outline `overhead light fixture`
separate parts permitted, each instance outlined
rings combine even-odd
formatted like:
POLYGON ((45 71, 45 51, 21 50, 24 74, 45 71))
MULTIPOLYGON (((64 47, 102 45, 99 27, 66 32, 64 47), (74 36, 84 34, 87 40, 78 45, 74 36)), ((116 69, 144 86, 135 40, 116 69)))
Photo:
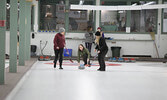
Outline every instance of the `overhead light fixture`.
POLYGON ((10 4, 7 3, 6 5, 8 10, 9 8, 10 10, 10 4))
POLYGON ((122 11, 118 11, 118 13, 124 13, 126 11, 120 10, 122 11))
POLYGON ((147 3, 142 5, 151 5, 156 3, 153 1, 151 2, 149 2, 147 3))
POLYGON ((132 3, 132 6, 136 6, 137 4, 138 3, 134 3, 133 5, 132 3))
POLYGON ((149 5, 145 6, 146 5, 141 5, 131 6, 133 5, 127 6, 128 5, 120 6, 101 6, 87 5, 72 5, 71 4, 70 9, 85 10, 109 10, 114 11, 129 10, 142 10, 146 9, 144 10, 149 9, 160 9, 167 8, 167 4, 157 4, 153 5, 149 5))
POLYGON ((51 5, 45 5, 49 8, 51 8, 51 5))
POLYGON ((85 0, 80 0, 79 5, 83 5, 84 1, 85 0))
POLYGON ((64 1, 61 1, 58 3, 64 5, 64 1))

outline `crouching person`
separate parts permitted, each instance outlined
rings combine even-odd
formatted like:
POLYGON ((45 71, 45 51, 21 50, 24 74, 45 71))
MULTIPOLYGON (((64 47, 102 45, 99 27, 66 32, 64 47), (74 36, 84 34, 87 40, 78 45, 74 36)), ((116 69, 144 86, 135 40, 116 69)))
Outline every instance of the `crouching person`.
POLYGON ((87 48, 85 48, 81 43, 78 48, 78 56, 77 59, 79 67, 80 65, 80 58, 82 57, 84 62, 84 66, 86 66, 90 67, 90 54, 87 48))

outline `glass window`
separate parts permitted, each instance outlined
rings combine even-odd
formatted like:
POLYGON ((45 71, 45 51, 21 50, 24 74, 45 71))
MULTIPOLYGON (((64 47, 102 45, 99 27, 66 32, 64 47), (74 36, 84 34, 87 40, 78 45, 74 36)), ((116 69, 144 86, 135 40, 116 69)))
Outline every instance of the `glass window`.
POLYGON ((6 30, 10 30, 10 3, 11 2, 7 1, 6 8, 6 30))
POLYGON ((116 5, 114 6, 121 5, 126 5, 126 4, 125 0, 120 1, 112 0, 101 0, 101 5, 112 6, 116 5))
MULTIPOLYGON (((147 32, 156 31, 157 15, 157 10, 132 10, 131 13, 130 24, 131 22, 131 32, 147 32)), ((126 27, 127 11, 110 11, 105 10, 101 11, 101 26, 104 32, 126 32, 126 27)), ((138 2, 132 2, 132 4, 133 6, 138 5, 153 5, 157 3, 154 1, 140 1, 138 2)), ((107 5, 111 2, 111 1, 107 4, 106 2, 102 2, 102 5, 107 5)), ((123 2, 119 5, 125 5, 127 4, 123 2)), ((118 4, 116 2, 112 4, 109 5, 111 5, 118 4)))
POLYGON ((60 26, 61 27, 64 27, 65 26, 64 22, 65 24, 65 12, 64 14, 65 10, 65 5, 63 4, 57 4, 55 5, 41 5, 40 8, 40 13, 41 11, 40 16, 40 30, 58 30, 60 26))
MULTIPOLYGON (((131 32, 152 32, 156 31, 157 15, 157 10, 140 10, 136 11, 132 10, 131 13, 131 32)), ((151 1, 153 2, 149 2, 141 1, 136 4, 142 5, 150 3, 155 4, 155 2, 151 1)))
POLYGON ((156 31, 156 24, 157 20, 156 22, 157 14, 157 10, 141 10, 139 11, 131 11, 131 31, 134 32, 152 32, 156 31))
MULTIPOLYGON (((6 7, 6 30, 8 30, 9 32, 10 28, 10 2, 11 1, 7 0, 6 7)), ((19 19, 19 1, 18 3, 18 21, 19 19)), ((18 29, 19 31, 19 27, 18 25, 18 29)))
POLYGON ((33 5, 32 7, 31 5, 31 30, 34 31, 34 10, 35 10, 33 5))
MULTIPOLYGON (((163 16, 164 14, 163 19, 163 32, 166 33, 167 33, 167 27, 166 29, 167 25, 167 8, 165 9, 164 10, 163 14, 164 12, 163 16)), ((167 4, 167 2, 164 2, 164 4, 167 4)))
MULTIPOLYGON (((100 25, 101 25, 103 31, 106 32, 125 32, 126 26, 126 11, 116 11, 102 10, 101 13, 101 21, 100 25)), ((110 1, 101 1, 101 5, 111 6, 126 5, 126 2, 122 2, 110 1)))
POLYGON ((125 32, 126 26, 126 11, 112 11, 102 10, 101 13, 101 26, 103 31, 106 32, 125 32))
MULTIPOLYGON (((69 13, 69 31, 72 32, 84 32, 86 31, 88 26, 90 26, 94 27, 94 11, 92 10, 70 10, 69 13)), ((87 1, 83 0, 73 1, 75 0, 70 0, 70 4, 72 5, 73 4, 77 5, 79 4, 83 5, 81 4, 86 5, 94 5, 94 1, 96 0, 91 0, 87 1)))
MULTIPOLYGON (((48 1, 48 2, 45 0, 45 4, 44 1, 41 1, 40 12, 40 30, 57 30, 61 27, 65 27, 65 2, 63 1, 58 2, 60 3, 54 2, 55 3, 48 1)), ((69 13, 69 31, 72 32, 79 32, 86 31, 88 25, 89 26, 94 26, 94 15, 93 17, 94 12, 93 11, 81 10, 70 10, 69 13)), ((92 5, 94 0, 89 0, 91 1, 84 1, 83 3, 84 5, 88 4, 92 5)), ((70 0, 70 4, 78 4, 81 2, 77 1, 74 1, 70 0)))
POLYGON ((75 31, 79 32, 86 31, 86 30, 88 26, 92 26, 93 27, 94 26, 94 22, 93 11, 81 10, 82 11, 78 10, 70 10, 69 15, 69 31, 75 32, 75 31))

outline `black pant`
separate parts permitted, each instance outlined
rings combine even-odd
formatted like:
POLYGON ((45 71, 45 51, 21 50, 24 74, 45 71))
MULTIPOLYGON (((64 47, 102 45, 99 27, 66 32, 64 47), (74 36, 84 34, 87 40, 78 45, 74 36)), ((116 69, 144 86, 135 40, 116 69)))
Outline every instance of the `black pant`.
POLYGON ((86 42, 85 45, 88 50, 90 53, 91 55, 91 51, 92 43, 90 43, 86 42))
POLYGON ((59 49, 54 50, 55 52, 55 56, 54 63, 56 64, 59 56, 59 61, 60 67, 62 67, 63 55, 63 48, 61 48, 59 49))
POLYGON ((104 59, 106 54, 107 54, 108 50, 107 50, 100 52, 98 55, 98 60, 100 67, 99 69, 105 71, 105 67, 106 67, 104 59))
POLYGON ((90 60, 89 62, 87 62, 88 56, 87 54, 83 56, 84 65, 89 64, 90 64, 90 60))

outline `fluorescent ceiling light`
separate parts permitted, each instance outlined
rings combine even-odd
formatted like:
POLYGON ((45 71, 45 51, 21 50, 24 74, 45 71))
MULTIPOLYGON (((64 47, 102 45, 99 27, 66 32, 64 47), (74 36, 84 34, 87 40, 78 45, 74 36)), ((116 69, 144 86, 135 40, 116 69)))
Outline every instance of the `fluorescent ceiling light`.
POLYGON ((10 10, 10 4, 7 3, 6 5, 8 10, 9 8, 10 10))
POLYGON ((151 5, 156 3, 153 1, 151 2, 149 2, 147 3, 142 5, 151 5))
POLYGON ((118 11, 118 13, 124 13, 124 11, 120 10, 122 11, 118 11))
POLYGON ((136 6, 137 4, 138 3, 134 3, 133 5, 132 3, 132 6, 136 6))
POLYGON ((83 5, 84 1, 85 0, 80 0, 79 5, 83 5))
POLYGON ((70 8, 71 9, 86 10, 109 10, 113 11, 124 10, 137 10, 152 9, 160 9, 167 8, 167 4, 156 4, 154 5, 138 5, 134 6, 130 5, 129 6, 125 5, 119 6, 102 6, 88 5, 71 5, 70 8))

